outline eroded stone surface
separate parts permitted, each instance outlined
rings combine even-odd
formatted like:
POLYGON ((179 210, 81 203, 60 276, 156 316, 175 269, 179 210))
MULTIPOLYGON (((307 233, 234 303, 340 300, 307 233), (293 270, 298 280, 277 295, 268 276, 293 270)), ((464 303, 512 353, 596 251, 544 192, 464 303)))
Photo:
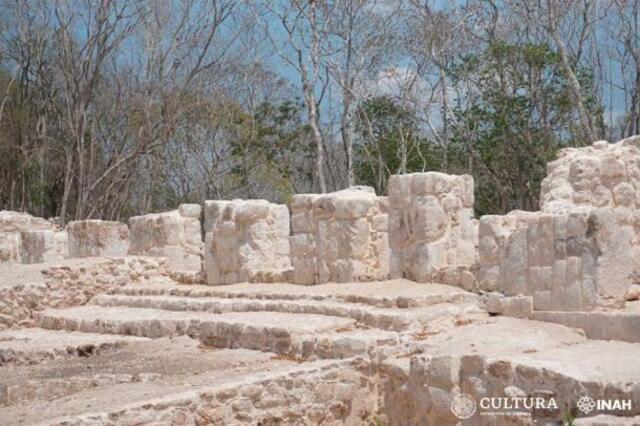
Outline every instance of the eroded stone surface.
POLYGON ((475 279, 473 268, 477 261, 477 222, 473 215, 474 187, 473 178, 468 175, 457 176, 434 172, 392 175, 389 180, 389 237, 391 253, 390 260, 391 277, 404 277, 420 282, 440 282, 459 286, 469 289, 474 287, 475 279))
POLYGON ((51 230, 53 231, 58 230, 58 226, 52 221, 37 217, 27 213, 2 210, 0 213, 0 232, 18 233, 23 231, 42 230, 51 230))
POLYGON ((70 258, 81 257, 104 256, 126 256, 129 248, 129 231, 127 225, 123 223, 115 221, 91 220, 69 222, 66 228, 68 235, 68 254, 70 258))
POLYGON ((20 232, 21 250, 21 260, 23 264, 44 263, 49 262, 62 261, 68 257, 68 236, 66 231, 40 230, 30 230, 20 232))
POLYGON ((640 208, 640 200, 638 196, 640 189, 640 137, 636 136, 613 143, 602 141, 594 142, 591 146, 582 148, 565 148, 560 151, 556 160, 547 164, 547 177, 542 181, 541 196, 541 206, 544 211, 552 213, 560 213, 572 210, 576 207, 621 207, 633 209, 640 208))
POLYGON ((12 327, 33 325, 33 314, 47 307, 59 307, 81 305, 85 304, 96 294, 107 292, 128 284, 139 282, 153 278, 160 279, 161 262, 157 258, 133 257, 108 259, 98 258, 70 259, 60 263, 31 265, 17 265, 12 268, 1 268, 0 293, 0 330, 12 327), (12 274, 16 279, 11 279, 12 274))
POLYGON ((287 207, 262 200, 235 200, 231 201, 205 201, 205 222, 204 269, 208 285, 229 284, 240 282, 271 282, 286 281, 291 273, 291 264, 289 254, 289 212, 287 207))
POLYGON ((291 205, 293 235, 291 237, 291 258, 293 266, 293 282, 306 285, 331 282, 374 281, 386 278, 389 272, 388 229, 388 202, 386 198, 377 196, 371 187, 352 187, 345 190, 327 194, 302 194, 294 195, 291 205))
POLYGON ((197 204, 181 204, 177 210, 163 213, 134 216, 129 219, 130 241, 129 253, 136 255, 162 256, 167 258, 167 266, 173 271, 200 271, 202 267, 202 251, 203 245, 201 223, 201 206, 197 204))

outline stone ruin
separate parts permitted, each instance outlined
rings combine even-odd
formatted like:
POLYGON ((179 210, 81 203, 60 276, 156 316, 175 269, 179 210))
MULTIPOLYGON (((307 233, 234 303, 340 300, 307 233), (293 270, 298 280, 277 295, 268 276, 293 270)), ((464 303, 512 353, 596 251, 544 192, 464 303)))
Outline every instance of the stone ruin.
POLYGON ((289 255, 289 213, 286 206, 274 204, 264 200, 234 200, 232 201, 205 201, 205 223, 204 268, 206 281, 209 285, 228 284, 240 282, 285 282, 291 271, 289 255))
POLYGON ((129 247, 129 230, 126 224, 115 221, 91 220, 85 220, 81 221, 73 221, 68 224, 66 228, 68 235, 68 255, 72 258, 79 258, 97 256, 124 256, 128 253, 129 247))
POLYGON ((470 175, 455 176, 434 172, 393 175, 389 180, 389 197, 390 203, 389 226, 391 257, 391 277, 405 277, 418 282, 441 282, 472 289, 475 279, 472 270, 477 263, 477 231, 478 225, 473 213, 474 191, 474 180, 470 175))
POLYGON ((387 278, 389 272, 388 225, 388 202, 386 197, 378 197, 371 187, 353 187, 345 190, 327 194, 295 194, 291 203, 291 221, 292 225, 291 248, 291 260, 293 267, 293 282, 306 285, 333 282, 375 281, 387 278))
POLYGON ((485 216, 480 219, 479 246, 480 266, 478 285, 480 290, 500 292, 507 295, 524 295, 532 297, 534 311, 587 311, 602 307, 624 307, 626 294, 640 277, 640 226, 636 199, 640 173, 637 162, 640 158, 639 139, 625 139, 613 145, 601 140, 589 147, 561 149, 558 160, 548 163, 549 176, 543 181, 541 198, 542 212, 514 211, 505 216, 485 216))
POLYGON ((46 261, 62 260, 67 257, 67 231, 61 231, 54 222, 25 213, 6 211, 0 211, 0 263, 40 263, 46 261))
POLYGON ((638 137, 633 137, 611 144, 606 141, 598 141, 587 147, 581 148, 566 148, 559 151, 558 159, 549 163, 547 167, 547 177, 542 181, 540 202, 543 211, 551 213, 566 213, 577 210, 599 208, 621 208, 636 209, 640 207, 640 150, 638 137))
POLYGON ((640 136, 611 144, 600 140, 587 147, 564 149, 550 165, 542 187, 540 211, 473 217, 473 178, 432 172, 390 176, 388 198, 376 195, 370 187, 354 187, 328 194, 297 194, 287 206, 260 200, 219 200, 181 205, 174 211, 131 217, 128 224, 93 220, 71 222, 62 230, 53 222, 21 213, 0 211, 0 424, 294 424, 413 425, 486 424, 505 425, 560 424, 570 419, 574 425, 640 425, 640 197, 640 136), (493 414, 477 402, 489 398, 553 398, 558 408, 493 414), (630 409, 583 411, 576 402, 583 397, 629 401, 630 409), (476 405, 459 405, 461 392, 476 405))
POLYGON ((202 267, 202 251, 203 247, 201 219, 202 209, 199 204, 181 204, 178 209, 169 212, 130 217, 129 221, 130 243, 129 254, 138 255, 158 256, 166 258, 169 267, 174 270, 181 271, 200 271, 202 267))

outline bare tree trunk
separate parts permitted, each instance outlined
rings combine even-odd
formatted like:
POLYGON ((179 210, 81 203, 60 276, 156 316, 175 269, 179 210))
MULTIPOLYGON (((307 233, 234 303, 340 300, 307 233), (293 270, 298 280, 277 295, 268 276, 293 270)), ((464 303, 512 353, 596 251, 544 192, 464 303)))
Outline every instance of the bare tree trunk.
POLYGON ((61 226, 66 225, 67 208, 71 187, 73 177, 72 176, 72 157, 71 153, 66 149, 66 166, 64 180, 64 185, 63 194, 59 217, 61 226))
POLYGON ((599 139, 597 133, 593 128, 592 123, 583 99, 581 86, 571 65, 566 47, 558 31, 557 24, 558 24, 555 9, 555 0, 547 0, 548 14, 548 24, 547 29, 557 48, 560 57, 563 70, 568 80, 571 94, 579 114, 580 124, 583 132, 589 143, 593 142, 599 139))
MULTIPOLYGON (((317 108, 314 96, 307 100, 309 119, 309 123, 311 127, 316 147, 315 170, 320 192, 325 194, 327 191, 326 180, 324 172, 324 145, 322 136, 319 125, 319 120, 317 108)), ((313 90, 313 88, 309 88, 308 90, 313 90)))
POLYGON ((341 120, 341 135, 345 152, 346 159, 347 177, 348 186, 353 186, 355 183, 355 179, 353 165, 353 150, 351 134, 351 124, 350 120, 351 116, 351 101, 350 94, 347 90, 343 89, 343 110, 341 120))
POLYGON ((446 75, 443 67, 439 65, 439 69, 441 84, 442 108, 443 129, 442 127, 443 155, 443 171, 448 174, 448 146, 449 142, 448 127, 448 97, 447 90, 446 75))

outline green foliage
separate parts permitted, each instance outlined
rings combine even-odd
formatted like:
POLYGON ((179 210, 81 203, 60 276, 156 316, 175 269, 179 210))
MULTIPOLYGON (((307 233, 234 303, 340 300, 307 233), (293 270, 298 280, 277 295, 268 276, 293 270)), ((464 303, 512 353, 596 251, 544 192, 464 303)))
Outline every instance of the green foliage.
POLYGON ((299 101, 284 101, 278 104, 266 103, 261 104, 253 114, 245 114, 233 124, 238 127, 237 137, 231 141, 232 155, 236 159, 233 171, 236 181, 242 185, 249 186, 256 179, 276 194, 276 198, 282 201, 287 201, 295 192, 294 177, 307 174, 311 180, 310 170, 304 168, 305 160, 311 159, 313 155, 313 149, 309 138, 310 128, 304 122, 301 114, 303 106, 299 101))
MULTIPOLYGON (((472 173, 476 182, 476 213, 481 214, 503 214, 514 209, 537 210, 541 182, 546 174, 546 163, 554 158, 560 147, 581 145, 581 140, 576 135, 576 111, 571 99, 567 80, 562 71, 558 54, 547 44, 520 43, 514 44, 500 42, 491 45, 480 53, 463 56, 452 62, 447 74, 452 86, 465 85, 465 99, 457 99, 449 125, 450 133, 446 148, 419 135, 423 133, 415 112, 387 96, 371 97, 359 105, 356 130, 359 138, 355 148, 355 171, 358 182, 375 187, 381 193, 385 193, 387 177, 391 174, 401 172, 402 148, 407 147, 405 172, 426 171, 445 171, 449 173, 472 173)), ((583 88, 590 115, 598 126, 604 126, 602 119, 602 107, 593 93, 593 77, 587 70, 581 69, 578 75, 583 88)))
MULTIPOLYGON (((479 214, 504 213, 514 209, 537 210, 540 184, 546 173, 546 163, 553 159, 558 148, 564 145, 575 145, 577 141, 572 132, 575 121, 575 110, 570 100, 568 84, 559 64, 559 56, 546 44, 519 44, 495 43, 480 54, 463 57, 450 69, 454 83, 462 81, 472 81, 474 86, 471 96, 455 108, 455 118, 461 125, 456 125, 451 144, 474 154, 474 174, 477 188, 476 209, 479 214)), ((589 102, 591 110, 597 115, 596 97, 592 97, 589 102)))
POLYGON ((389 96, 379 96, 367 99, 359 106, 356 130, 360 142, 354 145, 354 171, 358 183, 374 187, 378 193, 384 193, 386 189, 386 183, 389 176, 400 171, 403 149, 406 149, 406 172, 430 170, 437 168, 440 163, 438 159, 439 149, 420 136, 418 121, 413 111, 401 105, 389 96))

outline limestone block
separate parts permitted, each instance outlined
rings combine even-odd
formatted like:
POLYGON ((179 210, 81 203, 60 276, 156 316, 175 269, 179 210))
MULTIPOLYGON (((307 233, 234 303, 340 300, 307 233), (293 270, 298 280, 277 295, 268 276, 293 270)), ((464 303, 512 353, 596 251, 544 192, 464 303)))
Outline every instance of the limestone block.
POLYGON ((623 307, 625 294, 640 274, 640 249, 637 226, 640 221, 640 213, 624 208, 595 208, 576 212, 551 214, 544 212, 513 212, 505 216, 484 216, 480 222, 479 249, 480 265, 478 282, 481 290, 490 291, 499 291, 506 295, 527 295, 533 297, 534 309, 564 311, 591 310, 597 307, 623 307))
POLYGON ((0 232, 0 263, 7 263, 12 264, 21 262, 20 241, 20 234, 13 232, 0 232))
POLYGON ((371 187, 352 187, 345 190, 327 194, 302 194, 294 195, 291 204, 292 217, 291 256, 294 271, 293 276, 294 282, 307 285, 332 281, 337 282, 364 281, 386 279, 389 270, 388 229, 388 218, 389 200, 385 197, 378 197, 371 187))
MULTIPOLYGON (((389 218, 388 225, 391 254, 391 277, 405 277, 422 282, 452 280, 459 284, 464 281, 466 286, 471 282, 475 283, 475 277, 470 280, 468 275, 477 269, 473 266, 478 263, 478 222, 473 215, 474 187, 473 177, 467 175, 459 176, 435 172, 392 175, 389 180, 389 218), (463 280, 458 270, 465 270, 467 274, 463 280)), ((486 248, 485 253, 490 256, 491 247, 498 249, 493 238, 487 238, 483 242, 486 248)))
POLYGON ((231 203, 231 201, 221 200, 206 200, 204 203, 204 224, 203 229, 205 233, 212 231, 214 223, 219 219, 225 207, 231 203))
POLYGON ((58 261, 67 258, 68 242, 68 236, 66 231, 40 230, 33 230, 31 231, 22 231, 20 235, 21 237, 21 255, 22 263, 29 264, 58 261))
POLYGON ((202 212, 202 206, 199 204, 182 204, 178 207, 178 211, 181 216, 187 218, 192 218, 200 220, 202 212))
POLYGON ((17 232, 33 230, 58 230, 58 226, 52 221, 42 218, 33 216, 27 213, 1 210, 0 213, 0 232, 17 232))
POLYGON ((531 318, 533 314, 533 302, 531 296, 524 296, 506 297, 499 293, 489 293, 485 300, 487 312, 493 315, 499 315, 510 316, 520 318, 531 318))
POLYGON ((196 204, 182 204, 175 210, 167 212, 131 217, 129 221, 131 244, 129 250, 129 254, 159 256, 167 258, 167 266, 171 271, 180 272, 196 272, 202 269, 202 251, 203 245, 201 224, 200 220, 201 214, 201 207, 196 204))
POLYGON ((68 253, 70 258, 98 256, 126 256, 129 248, 129 231, 127 225, 116 221, 90 220, 85 220, 81 221, 73 221, 68 224, 66 229, 68 233, 68 253))
MULTIPOLYGON (((286 281, 291 276, 290 244, 289 240, 290 226, 289 212, 287 206, 271 203, 265 200, 241 200, 225 201, 205 201, 205 226, 206 232, 204 248, 204 266, 207 283, 211 285, 230 284, 237 282, 267 282, 286 281)), ((308 252, 314 243, 303 236, 291 243, 302 253, 308 252)))

